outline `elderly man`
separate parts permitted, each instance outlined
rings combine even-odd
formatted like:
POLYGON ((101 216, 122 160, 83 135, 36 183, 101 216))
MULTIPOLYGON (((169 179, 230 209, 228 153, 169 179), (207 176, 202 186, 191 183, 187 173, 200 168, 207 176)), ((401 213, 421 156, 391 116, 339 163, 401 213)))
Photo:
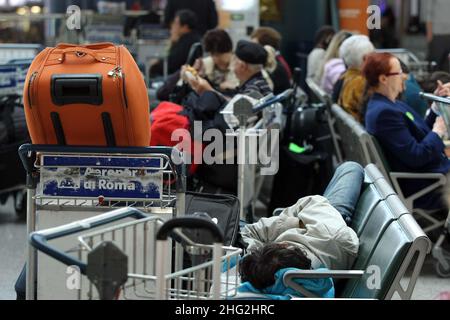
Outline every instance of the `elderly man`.
MULTIPOLYGON (((233 69, 236 76, 239 81, 239 87, 229 91, 229 96, 233 96, 236 94, 247 94, 254 91, 259 92, 263 97, 273 92, 263 75, 262 71, 267 62, 268 52, 259 44, 244 40, 238 42, 235 52, 235 56, 233 64, 233 69)), ((199 96, 208 91, 214 91, 211 85, 204 79, 200 77, 193 78, 186 78, 187 81, 199 96)))

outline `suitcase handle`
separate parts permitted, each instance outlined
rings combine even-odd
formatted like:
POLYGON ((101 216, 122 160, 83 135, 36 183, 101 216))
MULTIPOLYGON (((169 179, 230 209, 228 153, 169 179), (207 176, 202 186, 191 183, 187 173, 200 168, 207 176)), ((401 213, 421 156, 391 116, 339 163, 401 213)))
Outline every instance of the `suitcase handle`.
POLYGON ((70 47, 72 48, 67 48, 62 50, 61 54, 62 62, 65 60, 65 57, 67 53, 75 53, 77 56, 81 57, 85 55, 89 55, 95 59, 99 62, 106 62, 108 58, 106 57, 99 57, 97 53, 93 50, 87 48, 79 47, 70 47))
POLYGON ((109 42, 99 42, 101 43, 96 43, 92 44, 84 45, 81 46, 77 44, 61 43, 56 46, 55 48, 58 49, 77 48, 82 48, 93 49, 97 50, 101 49, 110 48, 108 47, 114 48, 115 46, 113 43, 109 42))
POLYGON ((208 220, 203 218, 187 217, 182 217, 169 220, 160 228, 156 236, 157 240, 165 241, 168 237, 171 232, 176 228, 199 229, 209 230, 212 234, 216 243, 223 243, 223 234, 216 224, 208 220))

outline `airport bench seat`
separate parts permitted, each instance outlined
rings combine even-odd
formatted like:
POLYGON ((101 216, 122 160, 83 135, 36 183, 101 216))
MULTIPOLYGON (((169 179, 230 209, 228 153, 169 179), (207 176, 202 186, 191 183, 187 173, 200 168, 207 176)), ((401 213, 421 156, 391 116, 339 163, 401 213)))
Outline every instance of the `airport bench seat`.
POLYGON ((384 178, 380 174, 377 168, 373 164, 365 167, 365 181, 361 195, 357 205, 351 226, 359 236, 360 246, 358 256, 354 263, 352 270, 333 270, 327 273, 311 270, 287 273, 285 281, 286 284, 295 286, 292 280, 298 277, 320 278, 326 276, 333 277, 339 279, 348 278, 343 285, 341 290, 336 292, 336 298, 347 298, 390 299, 395 298, 410 299, 425 258, 431 248, 431 242, 384 178), (406 289, 400 285, 400 281, 411 266, 413 271, 406 289), (379 178, 373 181, 374 176, 379 178))
POLYGON ((438 173, 426 173, 396 172, 392 171, 384 156, 383 151, 375 138, 366 131, 361 124, 354 119, 351 115, 345 112, 339 105, 335 104, 331 107, 333 118, 334 116, 339 139, 341 143, 343 159, 357 162, 364 166, 373 163, 378 167, 379 171, 376 176, 370 177, 374 180, 385 178, 387 183, 391 185, 409 211, 419 215, 430 223, 424 230, 428 232, 443 226, 445 222, 443 219, 439 220, 431 216, 430 212, 414 207, 414 201, 447 184, 445 175, 438 173), (399 181, 403 179, 421 179, 432 180, 435 182, 413 194, 406 196, 401 189, 399 181))

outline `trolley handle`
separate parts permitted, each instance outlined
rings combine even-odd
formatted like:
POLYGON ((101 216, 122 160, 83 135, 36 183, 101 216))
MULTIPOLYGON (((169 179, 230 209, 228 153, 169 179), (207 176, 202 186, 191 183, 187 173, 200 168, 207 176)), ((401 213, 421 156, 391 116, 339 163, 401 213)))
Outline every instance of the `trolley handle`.
POLYGON ((253 109, 253 113, 255 113, 259 112, 268 107, 276 103, 282 102, 290 98, 294 91, 292 88, 290 88, 279 94, 258 105, 256 105, 253 109))
POLYGON ((419 93, 420 97, 421 97, 428 100, 436 102, 450 105, 450 98, 443 97, 437 96, 433 94, 421 92, 419 93))
POLYGON ((134 208, 127 207, 119 209, 94 217, 82 220, 61 226, 34 232, 30 234, 29 240, 30 244, 38 250, 69 266, 73 265, 79 267, 82 274, 85 274, 86 270, 87 264, 48 244, 49 240, 65 237, 76 233, 94 228, 117 221, 127 218, 143 219, 149 216, 134 208))
POLYGON ((181 217, 179 218, 174 218, 164 223, 159 230, 156 236, 156 240, 166 241, 169 235, 173 230, 177 228, 198 229, 202 229, 209 230, 214 238, 215 243, 223 243, 223 234, 216 224, 208 220, 203 218, 187 217, 181 217))

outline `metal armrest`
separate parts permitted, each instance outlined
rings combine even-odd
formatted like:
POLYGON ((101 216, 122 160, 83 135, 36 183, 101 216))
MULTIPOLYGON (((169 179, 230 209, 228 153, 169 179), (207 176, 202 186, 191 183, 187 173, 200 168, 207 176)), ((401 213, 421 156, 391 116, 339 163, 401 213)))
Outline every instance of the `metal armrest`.
POLYGON ((415 173, 395 172, 391 172, 390 176, 395 190, 406 203, 407 208, 412 211, 413 207, 413 201, 429 193, 442 186, 445 186, 447 180, 445 175, 440 173, 415 173), (413 194, 408 197, 405 197, 399 183, 399 179, 434 179, 438 181, 417 192, 413 194))

